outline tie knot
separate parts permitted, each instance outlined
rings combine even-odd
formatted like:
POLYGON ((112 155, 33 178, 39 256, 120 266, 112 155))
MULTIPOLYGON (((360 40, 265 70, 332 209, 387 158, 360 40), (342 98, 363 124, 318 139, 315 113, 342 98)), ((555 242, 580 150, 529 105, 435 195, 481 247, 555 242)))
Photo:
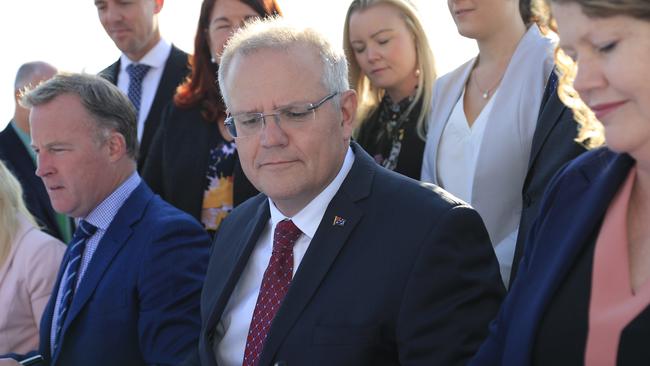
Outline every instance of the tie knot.
POLYGON ((127 66, 126 70, 131 80, 137 80, 141 82, 148 71, 149 71, 150 67, 149 65, 141 64, 136 64, 132 63, 127 66))
POLYGON ((290 220, 284 220, 279 222, 276 226, 274 234, 273 247, 273 251, 289 251, 293 250, 293 246, 302 233, 298 227, 290 220))
POLYGON ((90 237, 96 232, 97 228, 95 226, 84 220, 81 220, 73 236, 77 240, 82 239, 86 239, 90 237))

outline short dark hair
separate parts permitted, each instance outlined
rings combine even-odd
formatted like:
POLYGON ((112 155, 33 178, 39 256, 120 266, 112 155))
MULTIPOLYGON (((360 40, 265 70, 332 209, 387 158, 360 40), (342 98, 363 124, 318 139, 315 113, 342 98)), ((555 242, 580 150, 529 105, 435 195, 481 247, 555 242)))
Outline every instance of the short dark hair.
POLYGON ((129 100, 117 87, 101 77, 88 74, 59 74, 31 90, 27 90, 23 96, 21 102, 27 109, 47 103, 61 95, 72 94, 80 98, 81 103, 90 115, 94 117, 95 126, 99 132, 98 136, 102 142, 108 131, 116 131, 124 136, 128 156, 136 162, 138 151, 137 128, 137 117, 135 109, 129 100))

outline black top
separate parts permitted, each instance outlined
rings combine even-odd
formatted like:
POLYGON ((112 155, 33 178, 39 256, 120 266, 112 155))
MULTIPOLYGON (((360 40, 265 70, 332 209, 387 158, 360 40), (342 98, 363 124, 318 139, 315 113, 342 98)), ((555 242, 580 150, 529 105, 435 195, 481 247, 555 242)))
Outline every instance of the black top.
POLYGON ((416 124, 422 107, 421 99, 413 108, 407 116, 406 112, 412 100, 412 96, 404 99, 395 105, 390 97, 386 94, 379 105, 366 119, 361 125, 358 132, 357 141, 380 165, 417 180, 420 179, 425 142, 417 134, 416 124))
MULTIPOLYGON (((215 122, 209 122, 204 119, 198 106, 191 108, 179 108, 171 103, 164 112, 161 124, 152 143, 148 159, 143 170, 143 178, 152 189, 164 199, 176 207, 188 213, 200 221, 202 206, 211 164, 211 151, 226 142, 221 135, 218 126, 215 122)), ((243 173, 236 151, 231 160, 235 163, 231 168, 233 172, 226 175, 232 176, 233 196, 233 207, 258 193, 243 173)))
MULTIPOLYGON (((532 365, 583 365, 587 342, 589 315, 589 305, 592 277, 595 243, 598 230, 596 230, 591 244, 585 247, 579 255, 550 302, 541 320, 532 351, 532 365)), ((650 349, 647 345, 647 341, 650 337, 650 307, 646 307, 641 313, 624 328, 620 338, 617 365, 644 365, 650 363, 650 349)))

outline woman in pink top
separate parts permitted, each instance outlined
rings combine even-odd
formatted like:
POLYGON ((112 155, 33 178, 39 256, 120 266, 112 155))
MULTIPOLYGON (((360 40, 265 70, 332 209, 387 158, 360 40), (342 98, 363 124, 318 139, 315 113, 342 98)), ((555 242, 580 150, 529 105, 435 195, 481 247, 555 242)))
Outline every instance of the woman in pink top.
POLYGON ((41 316, 49 298, 65 248, 62 243, 38 229, 33 218, 26 208, 22 199, 22 190, 19 183, 0 160, 0 354, 11 352, 24 353, 38 348, 39 338, 39 327, 41 316))
POLYGON ((471 364, 483 365, 650 365, 650 190, 650 16, 650 0, 551 0, 552 11, 557 20, 560 42, 556 61, 561 72, 559 91, 561 99, 572 108, 580 126, 578 140, 593 149, 577 158, 557 174, 547 190, 536 222, 529 236, 519 273, 491 329, 491 333, 471 364))

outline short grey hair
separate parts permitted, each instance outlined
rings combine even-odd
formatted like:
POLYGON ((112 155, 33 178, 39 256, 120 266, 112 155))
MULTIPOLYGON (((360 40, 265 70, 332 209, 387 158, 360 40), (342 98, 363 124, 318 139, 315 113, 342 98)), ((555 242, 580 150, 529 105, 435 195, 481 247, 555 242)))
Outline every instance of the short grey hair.
MULTIPOLYGON (((225 104, 229 105, 229 98, 225 82, 225 77, 228 73, 233 59, 239 55, 244 56, 252 54, 261 50, 280 50, 285 51, 300 46, 312 49, 317 52, 322 62, 323 69, 321 80, 322 86, 330 92, 341 92, 349 90, 348 67, 344 52, 341 47, 335 47, 326 36, 313 28, 296 26, 291 24, 284 18, 276 16, 263 19, 255 19, 236 32, 229 41, 222 54, 218 74, 219 85, 225 104)), ((338 97, 334 102, 338 104, 338 97)))
POLYGON ((137 127, 137 117, 135 109, 130 101, 117 87, 101 77, 88 74, 59 74, 33 89, 25 92, 20 102, 26 109, 48 103, 60 95, 71 94, 78 96, 86 110, 93 118, 98 134, 99 141, 104 142, 109 132, 115 131, 123 135, 129 157, 136 161, 138 152, 137 127))

